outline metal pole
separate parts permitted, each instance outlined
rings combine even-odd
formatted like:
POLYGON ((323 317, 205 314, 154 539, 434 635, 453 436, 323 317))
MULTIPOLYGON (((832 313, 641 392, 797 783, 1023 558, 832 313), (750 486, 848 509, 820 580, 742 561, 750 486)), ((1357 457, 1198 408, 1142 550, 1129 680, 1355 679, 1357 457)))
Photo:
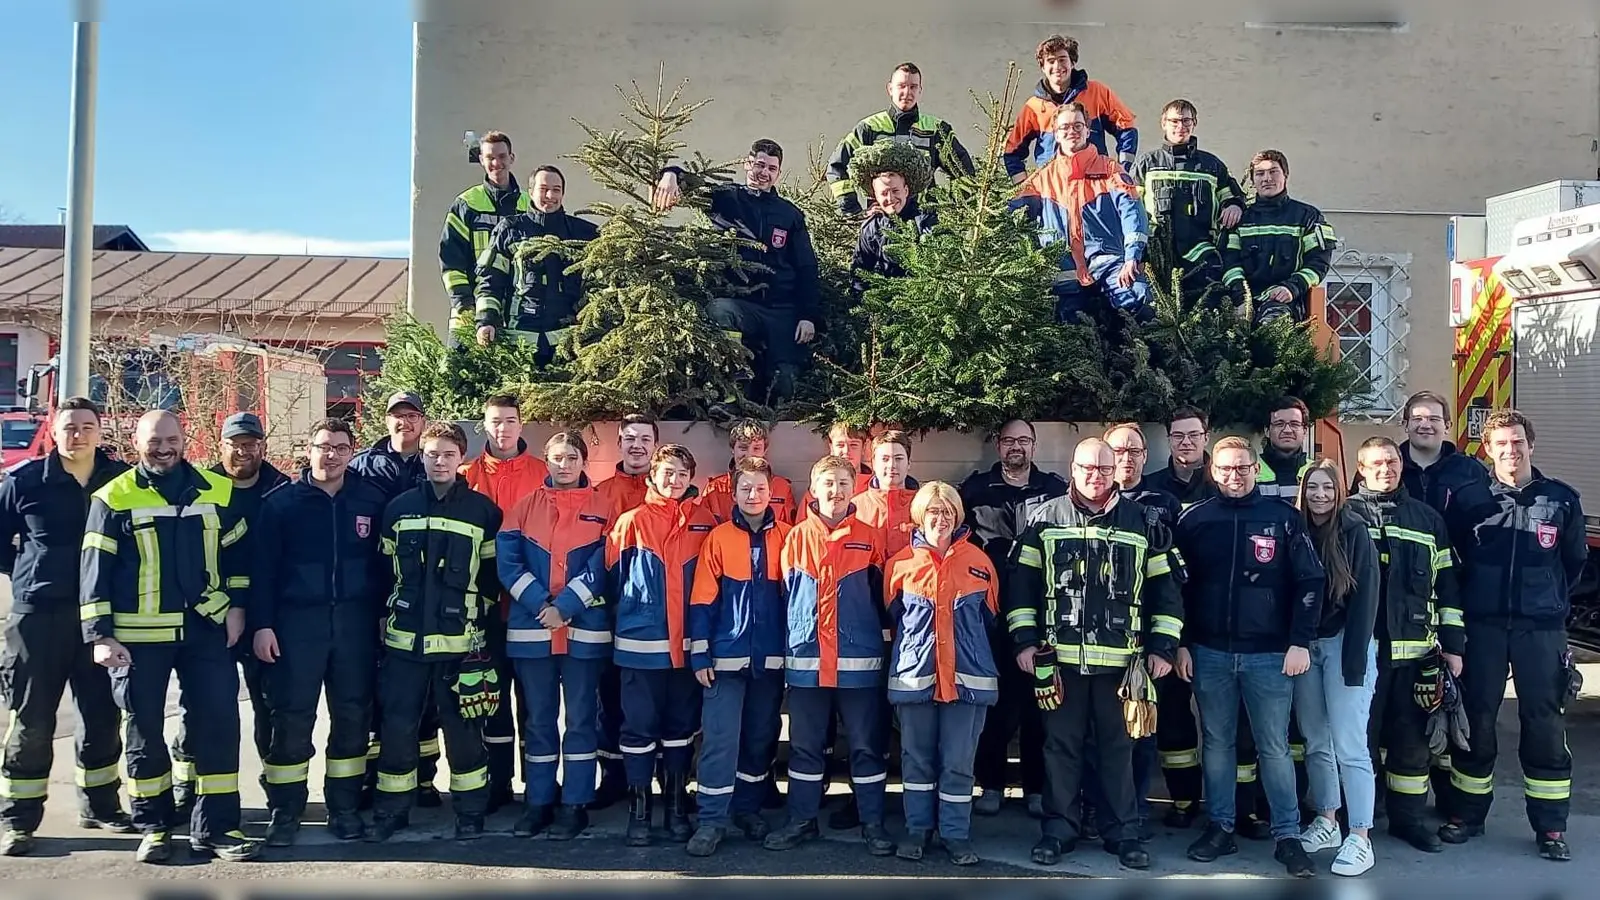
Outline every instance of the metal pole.
POLYGON ((74 65, 72 88, 72 116, 69 135, 69 187, 67 208, 60 366, 57 381, 57 401, 88 394, 92 303, 94 154, 98 32, 98 3, 79 3, 75 34, 74 65))

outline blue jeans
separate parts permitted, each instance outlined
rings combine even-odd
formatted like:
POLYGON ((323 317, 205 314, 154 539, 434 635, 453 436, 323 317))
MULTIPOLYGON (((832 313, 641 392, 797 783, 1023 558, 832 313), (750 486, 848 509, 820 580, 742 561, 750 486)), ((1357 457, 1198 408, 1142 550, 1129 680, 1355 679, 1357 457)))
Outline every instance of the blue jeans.
POLYGON ((1367 650, 1366 675, 1361 687, 1347 687, 1342 672, 1343 633, 1314 641, 1310 650, 1311 662, 1308 671, 1294 679, 1294 706, 1305 741, 1310 798, 1317 811, 1339 809, 1341 782, 1349 825, 1353 829, 1372 828, 1375 793, 1375 777, 1367 743, 1368 723, 1376 682, 1377 641, 1372 639, 1367 650))
POLYGON ((1246 708, 1257 750, 1259 776, 1271 809, 1271 826, 1274 839, 1298 838, 1300 831, 1294 767, 1288 751, 1288 734, 1293 695, 1293 679, 1283 674, 1285 653, 1228 653, 1196 645, 1190 648, 1194 666, 1193 691, 1197 702, 1203 737, 1202 761, 1209 819, 1230 833, 1234 831, 1236 816, 1235 803, 1238 715, 1241 697, 1246 708))

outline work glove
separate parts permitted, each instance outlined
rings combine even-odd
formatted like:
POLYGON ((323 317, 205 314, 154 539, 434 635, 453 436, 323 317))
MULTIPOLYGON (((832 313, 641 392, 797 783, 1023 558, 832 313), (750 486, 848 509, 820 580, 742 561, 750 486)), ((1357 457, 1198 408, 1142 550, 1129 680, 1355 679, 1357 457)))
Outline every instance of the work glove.
POLYGON ((1057 658, 1054 649, 1049 646, 1037 650, 1034 656, 1034 693, 1037 705, 1042 711, 1053 711, 1059 709, 1063 700, 1063 687, 1057 667, 1057 658))
POLYGON ((1563 653, 1561 659, 1562 666, 1563 698, 1560 711, 1564 714, 1568 705, 1576 701, 1582 690, 1584 679, 1572 656, 1571 650, 1567 649, 1563 653))
POLYGON ((1436 653, 1424 659, 1418 669, 1413 685, 1413 698, 1417 705, 1430 714, 1441 708, 1445 686, 1444 680, 1447 670, 1436 653))
POLYGON ((1445 718, 1448 740, 1454 746, 1464 750, 1468 749, 1471 730, 1462 698, 1462 693, 1457 679, 1446 668, 1443 674, 1443 687, 1439 712, 1445 718))
POLYGON ((1150 678, 1144 660, 1136 656, 1127 669, 1118 690, 1118 696, 1122 701, 1125 726, 1130 737, 1136 740, 1154 735, 1157 725, 1157 698, 1155 681, 1150 678))
POLYGON ((493 716, 497 711, 501 701, 501 687, 499 683, 499 674, 486 654, 475 653, 463 661, 453 688, 458 697, 458 702, 462 717, 468 720, 493 716))

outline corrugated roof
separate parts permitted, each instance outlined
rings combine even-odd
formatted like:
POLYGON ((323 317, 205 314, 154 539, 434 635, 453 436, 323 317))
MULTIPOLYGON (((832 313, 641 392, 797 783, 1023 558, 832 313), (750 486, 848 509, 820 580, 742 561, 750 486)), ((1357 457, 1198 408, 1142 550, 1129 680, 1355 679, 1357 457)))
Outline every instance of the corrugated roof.
MULTIPOLYGON (((51 249, 65 249, 66 228, 62 225, 0 225, 0 247, 51 249)), ((128 225, 94 225, 92 241, 94 249, 134 251, 148 251, 148 247, 128 225)))
MULTIPOLYGON (((385 319, 403 302, 408 260, 387 258, 247 255, 191 253, 96 251, 93 260, 93 305, 96 312, 213 314, 277 318, 308 316, 367 319, 385 319)), ((64 250, 0 248, 0 309, 19 312, 60 312, 63 289, 64 250)))

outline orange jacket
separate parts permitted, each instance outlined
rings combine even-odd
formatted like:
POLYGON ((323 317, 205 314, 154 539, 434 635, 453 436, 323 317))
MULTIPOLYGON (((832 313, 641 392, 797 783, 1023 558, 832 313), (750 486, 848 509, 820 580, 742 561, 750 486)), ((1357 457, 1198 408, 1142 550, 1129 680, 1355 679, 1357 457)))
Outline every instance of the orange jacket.
POLYGON ((619 667, 642 669, 685 668, 689 641, 685 623, 701 545, 717 524, 692 496, 679 500, 665 498, 652 489, 647 492, 643 503, 620 516, 607 539, 606 556, 609 589, 607 595, 614 604, 614 660, 619 667))
POLYGON ((1090 144, 1109 157, 1114 152, 1106 145, 1106 132, 1116 136, 1115 154, 1124 167, 1132 167, 1137 154, 1138 138, 1134 113, 1103 83, 1089 78, 1083 69, 1073 71, 1066 93, 1056 96, 1042 80, 1036 86, 1034 94, 1023 103, 1003 149, 1003 159, 1008 174, 1013 176, 1023 173, 1030 155, 1036 169, 1041 168, 1053 158, 1057 151, 1053 130, 1055 116, 1061 106, 1072 100, 1083 104, 1089 116, 1090 144))
POLYGON ((605 504, 585 477, 577 488, 557 490, 547 484, 521 500, 504 521, 496 541, 498 573, 512 598, 506 654, 514 658, 534 658, 570 654, 576 658, 603 659, 611 654, 611 637, 604 603, 605 541, 608 530, 605 504), (555 605, 568 621, 567 626, 549 632, 537 617, 546 605, 555 605))
POLYGON ((608 520, 613 523, 619 520, 623 513, 635 508, 643 502, 648 486, 648 478, 647 474, 633 475, 625 473, 620 463, 616 467, 615 474, 598 484, 596 490, 608 503, 608 520))
POLYGON ((781 671, 786 653, 787 616, 781 562, 782 549, 791 527, 778 519, 772 509, 754 531, 742 516, 716 526, 702 546, 690 602, 689 625, 691 668, 724 671, 781 671))
POLYGON ((459 471, 472 489, 491 498, 501 510, 507 516, 520 500, 542 486, 548 476, 548 467, 543 460, 528 453, 527 443, 519 438, 517 455, 507 460, 497 459, 486 451, 461 467, 459 471))
MULTIPOLYGON (((868 471, 859 473, 855 482, 853 496, 860 495, 870 487, 875 475, 868 471)), ((813 503, 816 499, 809 487, 800 501, 797 511, 796 521, 809 514, 813 503)), ((908 475, 905 481, 905 488, 914 492, 919 488, 919 482, 914 478, 908 475)))
POLYGON ((992 706, 998 696, 998 674, 989 636, 998 611, 997 576, 988 556, 969 540, 970 530, 962 526, 943 557, 917 533, 914 542, 895 556, 886 567, 885 596, 894 625, 894 639, 890 657, 888 692, 892 704, 956 701, 992 706))
POLYGON ((910 506, 917 490, 909 487, 886 489, 878 487, 875 476, 869 482, 866 488, 858 492, 853 501, 858 519, 878 530, 885 555, 891 558, 910 543, 911 534, 915 527, 911 519, 910 506))
MULTIPOLYGON (((701 493, 699 503, 715 517, 718 523, 729 522, 736 504, 733 491, 733 476, 731 472, 716 475, 709 479, 701 493)), ((771 508, 778 522, 793 523, 797 517, 797 508, 791 481, 781 476, 774 475, 771 480, 771 508)))
POLYGON ((797 687, 881 688, 887 614, 881 599, 883 556, 880 532, 849 514, 833 529, 818 515, 808 515, 790 530, 782 552, 788 614, 786 684, 797 687))

